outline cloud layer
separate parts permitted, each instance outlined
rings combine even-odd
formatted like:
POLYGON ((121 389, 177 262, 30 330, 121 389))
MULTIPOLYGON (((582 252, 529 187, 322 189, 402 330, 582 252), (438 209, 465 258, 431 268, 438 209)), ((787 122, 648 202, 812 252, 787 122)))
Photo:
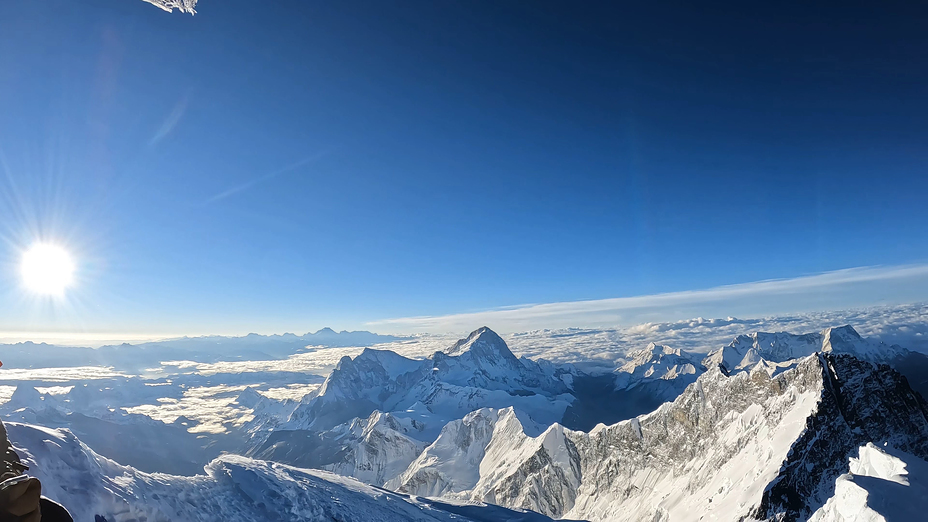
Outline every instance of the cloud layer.
POLYGON ((852 268, 787 279, 770 280, 723 286, 708 289, 595 300, 524 305, 485 311, 437 316, 395 318, 370 322, 368 326, 379 331, 398 332, 464 332, 483 325, 490 325, 502 332, 514 332, 545 328, 581 327, 590 328, 651 322, 676 321, 690 317, 765 316, 820 310, 831 310, 922 301, 928 293, 928 265, 907 265, 901 266, 852 268))

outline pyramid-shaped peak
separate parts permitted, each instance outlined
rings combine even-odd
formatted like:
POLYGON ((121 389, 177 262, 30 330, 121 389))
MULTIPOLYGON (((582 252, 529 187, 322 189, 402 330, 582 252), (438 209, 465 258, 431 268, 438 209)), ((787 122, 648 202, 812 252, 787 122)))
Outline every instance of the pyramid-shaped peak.
POLYGON ((866 351, 866 344, 857 332, 849 325, 827 328, 822 331, 822 351, 832 351, 840 353, 857 353, 862 351, 866 351))
POLYGON ((445 351, 446 354, 454 356, 470 352, 484 356, 492 356, 515 360, 516 358, 512 353, 503 339, 488 327, 484 326, 472 332, 465 338, 458 341, 451 347, 445 351))
POLYGON ((25 383, 17 385, 17 386, 9 402, 18 406, 37 406, 42 400, 42 394, 33 386, 25 383))
POLYGON ((827 328, 822 332, 822 336, 827 339, 832 338, 838 338, 848 340, 854 340, 861 339, 861 337, 857 331, 850 325, 843 325, 845 326, 827 328))
POLYGON ((249 408, 253 408, 265 398, 262 396, 255 387, 250 386, 243 389, 236 399, 236 403, 249 408))

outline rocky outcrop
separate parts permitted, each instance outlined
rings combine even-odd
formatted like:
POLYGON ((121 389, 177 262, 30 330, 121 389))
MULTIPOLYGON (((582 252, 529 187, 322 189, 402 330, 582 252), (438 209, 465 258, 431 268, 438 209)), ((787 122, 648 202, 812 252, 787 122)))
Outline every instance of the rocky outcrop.
POLYGON ((836 477, 847 471, 848 455, 867 442, 885 442, 921 458, 928 457, 928 406, 908 385, 906 379, 886 365, 877 365, 851 356, 824 352, 797 361, 790 369, 773 375, 761 367, 729 374, 720 367, 711 368, 676 399, 647 414, 609 426, 599 426, 588 433, 572 431, 555 424, 535 436, 497 419, 489 439, 465 436, 458 441, 458 454, 483 455, 478 461, 456 462, 452 469, 470 468, 471 478, 459 488, 434 488, 436 473, 445 463, 439 453, 415 460, 402 477, 417 477, 398 486, 416 494, 425 492, 534 510, 555 517, 618 521, 691 519, 694 513, 720 520, 740 520, 746 517, 774 520, 797 520, 808 516, 833 495, 836 477))

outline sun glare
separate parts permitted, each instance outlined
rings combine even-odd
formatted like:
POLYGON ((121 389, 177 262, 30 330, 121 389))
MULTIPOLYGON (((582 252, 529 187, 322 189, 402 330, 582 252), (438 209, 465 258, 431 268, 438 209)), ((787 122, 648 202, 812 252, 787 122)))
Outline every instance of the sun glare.
POLYGON ((64 249, 55 245, 41 243, 32 246, 23 255, 21 263, 21 273, 24 285, 30 290, 38 294, 55 295, 63 294, 64 290, 71 284, 73 279, 74 265, 70 256, 64 249))

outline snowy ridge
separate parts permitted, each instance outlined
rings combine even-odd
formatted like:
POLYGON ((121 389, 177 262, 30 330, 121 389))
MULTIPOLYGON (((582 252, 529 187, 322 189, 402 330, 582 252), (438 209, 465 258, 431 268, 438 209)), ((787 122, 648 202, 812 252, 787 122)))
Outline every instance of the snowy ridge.
MULTIPOLYGON (((390 351, 367 349, 353 359, 345 356, 317 392, 306 397, 288 419, 275 427, 246 454, 299 466, 331 470, 372 483, 420 495, 444 496, 496 502, 495 492, 505 480, 511 489, 522 491, 518 506, 555 515, 559 509, 550 506, 573 504, 559 497, 569 496, 576 478, 575 463, 554 466, 561 475, 545 487, 566 491, 555 497, 528 493, 495 470, 492 479, 483 479, 480 471, 497 467, 494 463, 482 463, 484 450, 491 443, 499 411, 519 411, 525 427, 537 424, 567 433, 558 423, 569 421, 572 428, 604 412, 576 409, 605 401, 613 405, 612 421, 629 418, 676 398, 706 370, 694 354, 654 343, 639 351, 614 374, 614 389, 608 396, 572 388, 590 378, 571 368, 558 367, 548 362, 516 358, 499 336, 484 326, 427 360, 408 359, 390 351), (370 420, 384 418, 403 429, 389 429, 370 420), (460 448, 450 439, 481 443, 472 448, 460 448)), ((860 352, 872 359, 903 353, 903 349, 862 340, 849 326, 814 334, 760 333, 738 337, 729 345, 706 358, 707 365, 747 373, 764 372, 770 379, 800 363, 796 358, 826 347, 825 352, 860 352)), ((524 437, 533 438, 537 433, 511 438, 514 444, 531 446, 524 437)), ((537 462, 548 462, 548 456, 532 450, 537 462)))
POLYGON ((367 349, 354 359, 345 356, 315 395, 305 398, 302 405, 293 412, 285 428, 297 430, 325 430, 359 417, 365 418, 374 410, 389 412, 407 412, 432 429, 432 440, 443 424, 478 408, 515 406, 538 421, 550 424, 559 420, 573 399, 569 392, 569 369, 557 368, 544 362, 517 359, 498 335, 484 327, 474 332, 445 352, 436 352, 425 361, 408 359, 389 351, 367 349))
POLYGON ((697 356, 679 349, 671 348, 667 346, 650 343, 645 349, 632 353, 629 361, 616 371, 616 389, 631 389, 647 380, 664 380, 668 381, 680 378, 688 382, 680 387, 680 392, 687 385, 695 380, 697 376, 705 371, 697 356))
POLYGON ((850 325, 826 329, 821 332, 798 335, 785 332, 768 333, 760 332, 739 336, 726 346, 709 354, 703 361, 705 367, 722 367, 729 373, 754 368, 758 363, 765 362, 774 367, 787 366, 790 361, 806 357, 818 351, 839 354, 849 354, 871 362, 882 363, 889 363, 900 357, 908 355, 909 351, 897 345, 891 345, 862 338, 850 325))
POLYGON ((323 469, 347 476, 351 476, 369 484, 382 484, 404 471, 408 466, 424 449, 425 444, 408 436, 418 431, 415 421, 398 418, 390 414, 375 411, 366 420, 357 419, 346 426, 340 427, 344 433, 335 432, 335 437, 340 440, 349 439, 351 443, 344 443, 343 450, 347 452, 338 462, 323 466, 323 469))
MULTIPOLYGON (((256 420, 247 426, 252 439, 246 455, 299 466, 332 470, 378 486, 396 478, 430 444, 437 440, 450 421, 476 418, 469 413, 488 408, 516 408, 530 430, 537 423, 546 426, 560 420, 575 398, 571 393, 572 369, 555 366, 547 362, 516 358, 500 337, 487 328, 480 328, 445 351, 436 352, 427 360, 408 359, 390 351, 366 349, 355 358, 344 357, 317 391, 307 396, 295 407, 287 420, 275 423, 256 412, 256 420), (264 433, 252 426, 268 427, 264 433)), ((445 491, 443 485, 428 494, 439 494, 445 491)))
POLYGON ((870 443, 858 448, 858 457, 850 457, 849 472, 838 477, 834 488, 835 494, 809 518, 809 522, 884 522, 918 520, 928 514, 928 462, 913 455, 884 446, 880 447, 870 443))
POLYGON ((551 520, 535 513, 515 511, 488 505, 433 501, 400 495, 325 471, 308 470, 231 455, 225 455, 211 462, 205 469, 206 474, 190 477, 144 473, 97 455, 68 431, 11 423, 7 427, 16 450, 30 468, 30 472, 42 481, 44 494, 60 502, 68 508, 76 520, 93 520, 97 514, 112 522, 127 522, 141 520, 164 522, 171 520, 249 522, 260 520, 337 520, 357 522, 485 522, 498 521, 521 522, 543 522, 551 520))
POLYGON ((246 455, 261 459, 287 463, 301 467, 327 470, 356 478, 370 484, 380 485, 402 472, 422 451, 426 444, 416 439, 421 427, 413 420, 378 411, 374 411, 368 418, 359 418, 325 431, 272 431, 262 444, 249 450, 246 455))
POLYGON ((928 456, 928 407, 897 372, 849 356, 827 353, 808 357, 773 377, 766 371, 742 371, 730 376, 716 367, 707 371, 674 402, 666 403, 652 413, 585 433, 572 431, 555 424, 536 436, 529 436, 513 422, 487 422, 476 437, 456 424, 443 433, 449 439, 426 450, 392 486, 414 493, 437 494, 535 510, 556 517, 564 516, 594 520, 688 520, 696 512, 720 520, 760 519, 797 520, 810 515, 832 496, 836 478, 847 470, 847 454, 868 441, 886 441, 921 458, 928 456), (455 489, 447 486, 448 468, 460 478, 455 489))
POLYGON ((448 495, 471 489, 479 479, 478 468, 484 457, 486 445, 492 440, 498 420, 502 417, 515 416, 512 409, 498 410, 483 408, 468 414, 462 419, 450 422, 441 431, 437 439, 424 450, 409 466, 402 474, 386 484, 386 488, 423 496, 437 496, 448 495))

